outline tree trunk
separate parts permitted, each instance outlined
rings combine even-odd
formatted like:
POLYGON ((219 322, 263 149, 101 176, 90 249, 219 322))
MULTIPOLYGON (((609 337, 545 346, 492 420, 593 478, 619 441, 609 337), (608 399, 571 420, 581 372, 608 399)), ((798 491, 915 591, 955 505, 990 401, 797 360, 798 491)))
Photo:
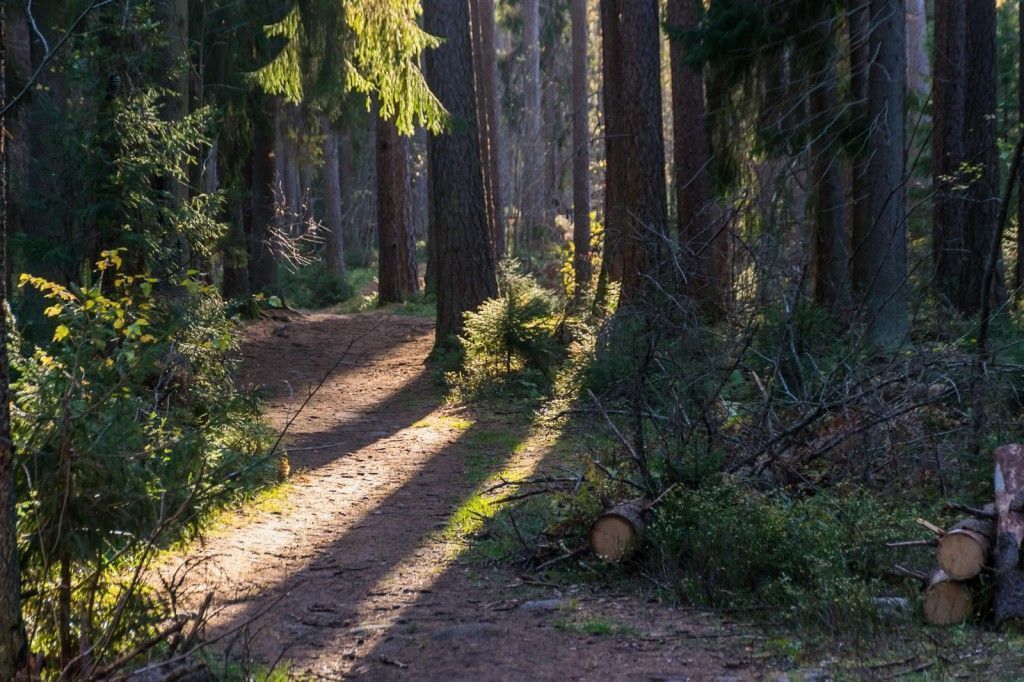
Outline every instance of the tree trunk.
POLYGON ((377 161, 378 291, 378 304, 403 301, 417 289, 414 247, 411 240, 407 140, 399 134, 393 122, 379 119, 377 137, 377 161))
MULTIPOLYGON (((7 343, 8 339, 6 311, 8 303, 7 298, 8 263, 6 250, 7 238, 7 166, 5 117, 0 116, 0 267, 3 271, 0 275, 0 679, 12 680, 25 663, 26 642, 21 612, 20 575, 16 534, 15 466, 10 420, 10 379, 7 343)), ((0 107, 6 106, 6 41, 5 28, 6 0, 0 0, 0 107)))
MULTIPOLYGON (((484 41, 483 16, 484 8, 481 0, 470 0, 475 96, 476 109, 478 117, 477 126, 481 155, 485 200, 487 211, 489 233, 496 259, 500 257, 498 242, 500 238, 500 218, 494 190, 496 182, 492 176, 497 165, 491 144, 493 137, 492 133, 495 123, 492 118, 492 107, 488 96, 494 92, 493 83, 488 88, 489 72, 489 64, 486 60, 487 47, 484 41)), ((493 14, 493 5, 489 8, 493 14)))
POLYGON ((871 0, 870 50, 873 57, 869 69, 868 115, 870 120, 867 189, 874 222, 859 249, 873 261, 863 290, 864 306, 867 319, 867 340, 873 345, 890 349, 903 341, 909 329, 907 306, 907 245, 903 184, 904 150, 903 111, 905 67, 904 36, 905 21, 903 0, 871 0))
POLYGON ((275 107, 268 103, 264 110, 265 116, 262 121, 257 121, 254 127, 252 170, 252 227, 250 233, 249 283, 253 292, 266 291, 276 286, 277 266, 272 237, 275 214, 275 197, 274 186, 275 178, 274 155, 275 148, 274 121, 275 107))
POLYGON ((622 84, 619 69, 621 62, 621 44, 618 22, 620 0, 600 0, 600 10, 602 37, 602 99, 604 119, 605 163, 604 214, 604 240, 601 269, 597 295, 599 301, 604 299, 604 290, 609 283, 621 281, 622 277, 621 244, 624 232, 624 216, 620 198, 624 183, 624 132, 622 118, 622 84))
POLYGON ((667 215, 661 97, 660 30, 657 0, 638 0, 629 2, 629 9, 620 13, 622 107, 625 181, 623 186, 622 203, 626 218, 621 252, 623 265, 621 305, 629 305, 641 299, 644 292, 650 289, 650 279, 660 279, 664 273, 664 255, 667 236, 667 215))
POLYGON ((964 261, 963 240, 965 209, 961 166, 965 160, 964 149, 966 14, 967 0, 947 0, 936 4, 934 18, 934 64, 932 153, 934 170, 933 181, 933 214, 932 247, 934 284, 940 296, 952 305, 957 300, 959 284, 964 261))
POLYGON ((248 240, 248 235, 251 231, 252 216, 251 205, 237 207, 234 215, 229 225, 229 231, 223 245, 221 254, 223 271, 222 286, 222 296, 227 299, 246 296, 250 293, 247 244, 248 240))
POLYGON ((520 228, 522 236, 525 240, 524 249, 529 253, 535 233, 541 221, 544 187, 542 136, 542 108, 539 27, 539 0, 522 0, 521 6, 523 25, 523 45, 525 57, 524 118, 525 126, 522 192, 523 212, 520 228))
POLYGON ((591 277, 590 250, 590 175, 588 86, 589 80, 588 45, 588 21, 586 0, 571 0, 572 54, 573 168, 573 232, 575 289, 573 295, 578 298, 588 289, 591 277))
POLYGON ((995 571, 994 622, 998 626, 1014 621, 1019 623, 1024 621, 1024 570, 1021 566, 1021 548, 1024 541, 1024 453, 1024 445, 1010 444, 998 447, 994 453, 994 486, 997 518, 995 549, 993 565, 995 571))
MULTIPOLYGON (((686 289, 706 313, 713 316, 720 316, 725 306, 725 267, 727 243, 726 234, 720 234, 711 199, 711 153, 707 125, 703 74, 686 64, 685 48, 678 38, 670 45, 673 129, 673 148, 678 238, 684 272, 688 278, 686 289)), ((667 8, 667 24, 676 31, 689 31, 698 27, 703 11, 700 0, 669 0, 667 8)))
POLYGON ((810 100, 813 137, 811 147, 815 218, 812 239, 814 263, 814 299, 837 314, 846 309, 850 302, 849 251, 844 212, 843 175, 840 165, 840 150, 833 130, 836 119, 840 114, 837 90, 834 39, 835 13, 827 9, 822 18, 815 55, 819 78, 810 100))
MULTIPOLYGON (((1015 295, 1019 300, 1024 286, 1024 172, 1018 176, 1018 209, 1017 213, 1018 221, 1015 267, 1014 287, 1015 295)), ((1018 66, 1018 125, 1024 126, 1024 39, 1020 39, 1019 43, 1018 66)), ((1018 36, 1024 36, 1024 3, 1020 3, 1018 9, 1018 36)))
POLYGON ((341 199, 342 221, 342 228, 341 232, 343 243, 350 257, 352 250, 359 248, 355 222, 356 207, 355 202, 355 190, 357 179, 354 164, 354 154, 351 130, 343 130, 338 132, 338 169, 341 199))
POLYGON ((495 15, 495 0, 478 0, 481 20, 482 74, 484 97, 487 110, 487 140, 488 152, 487 161, 489 165, 486 175, 491 208, 493 212, 492 227, 492 238, 496 259, 501 260, 505 255, 505 222, 501 183, 501 164, 500 160, 501 140, 501 118, 498 94, 499 77, 497 59, 497 31, 495 15))
MULTIPOLYGON (((928 97, 932 89, 931 71, 926 47, 927 27, 926 0, 906 0, 906 38, 907 90, 923 100, 928 97)), ((941 0, 935 4, 937 9, 948 0, 941 0)))
POLYGON ((447 346, 462 329, 464 312, 475 310, 484 300, 497 295, 494 263, 489 237, 476 120, 468 7, 466 0, 425 0, 424 5, 424 22, 426 31, 443 39, 444 43, 426 54, 426 69, 429 85, 453 119, 451 130, 444 134, 431 136, 429 145, 430 189, 433 198, 436 245, 437 308, 436 343, 439 347, 447 346))
POLYGON ((863 0, 850 0, 848 15, 850 50, 850 108, 857 136, 857 143, 853 151, 850 182, 851 208, 851 230, 852 253, 850 267, 854 291, 859 297, 868 287, 873 260, 872 254, 868 253, 865 245, 874 222, 868 188, 868 159, 870 155, 868 139, 871 123, 868 111, 868 93, 870 45, 870 5, 863 0))
POLYGON ((325 254, 325 264, 328 271, 339 276, 345 274, 343 212, 339 162, 339 135, 326 117, 322 121, 321 126, 324 132, 324 160, 321 173, 322 189, 325 205, 325 222, 328 233, 324 242, 325 254))
POLYGON ((996 13, 995 0, 969 0, 966 11, 966 26, 965 75, 966 90, 964 103, 965 137, 965 159, 978 170, 966 190, 966 210, 963 251, 965 258, 956 305, 966 315, 976 314, 982 307, 982 287, 989 254, 996 236, 999 207, 999 158, 997 144, 997 114, 996 13))

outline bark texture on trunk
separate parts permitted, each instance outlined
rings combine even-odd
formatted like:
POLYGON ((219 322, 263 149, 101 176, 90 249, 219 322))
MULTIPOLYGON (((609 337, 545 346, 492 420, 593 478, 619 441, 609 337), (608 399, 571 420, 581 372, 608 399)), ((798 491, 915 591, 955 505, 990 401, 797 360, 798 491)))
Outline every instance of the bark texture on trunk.
POLYGON ((573 168, 573 231, 575 290, 574 295, 578 297, 589 287, 591 276, 590 251, 590 171, 588 97, 589 68, 588 55, 588 21, 586 0, 571 0, 572 52, 573 168))
MULTIPOLYGON (((982 289, 984 273, 996 234, 1000 199, 997 118, 996 9, 994 0, 971 0, 967 2, 966 19, 965 82, 964 119, 966 127, 964 149, 966 159, 976 170, 966 192, 966 207, 963 250, 965 261, 960 273, 960 284, 956 303, 961 312, 968 315, 977 313, 982 307, 982 289)), ((1003 287, 996 285, 998 297, 1003 287)))
POLYGON ((837 313, 847 308, 850 302, 849 252, 843 192, 843 175, 840 163, 840 150, 833 130, 835 121, 839 114, 834 39, 836 17, 833 11, 827 10, 822 18, 815 58, 819 80, 810 98, 811 122, 814 137, 811 144, 813 182, 814 226, 812 234, 812 244, 814 263, 814 296, 816 301, 837 313))
MULTIPOLYGON (((687 65, 684 45, 678 40, 672 40, 670 47, 673 128, 673 150, 678 238, 686 281, 685 288, 707 314, 718 317, 725 308, 725 276, 727 252, 727 236, 716 220, 716 211, 711 199, 711 150, 706 118, 707 111, 702 73, 687 65)), ((700 0, 669 0, 667 7, 667 24, 676 31, 688 31, 698 27, 704 10, 700 0)))
POLYGON ((343 209, 339 157, 339 135, 328 120, 322 120, 322 126, 325 133, 323 155, 324 159, 321 174, 322 191, 325 205, 324 216, 328 233, 324 242, 325 262, 328 271, 337 275, 343 275, 346 269, 344 255, 345 241, 343 221, 343 209))
POLYGON ((946 0, 936 4, 934 19, 934 52, 933 119, 932 148, 934 172, 933 181, 933 210, 932 255, 934 284, 940 296, 951 304, 957 300, 960 277, 964 259, 963 242, 965 208, 961 165, 964 161, 966 13, 967 0, 946 0))
MULTIPOLYGON (((926 47, 927 33, 927 16, 925 0, 906 0, 906 41, 907 87, 916 97, 927 98, 932 88, 931 68, 926 47)), ((936 9, 947 0, 940 0, 935 3, 936 9)))
POLYGON ((863 297, 869 343, 884 348, 895 347, 904 340, 909 329, 907 305, 907 256, 906 227, 903 185, 904 149, 903 111, 905 67, 904 29, 905 25, 903 0, 871 0, 870 51, 874 57, 870 63, 868 109, 870 124, 867 186, 873 223, 859 248, 872 264, 864 282, 863 297))
MULTIPOLYGON (((15 465, 10 423, 10 378, 7 345, 7 321, 6 317, 7 297, 7 176, 6 129, 4 117, 0 116, 0 266, 4 271, 0 277, 0 679, 13 679, 25 662, 26 642, 21 610, 20 575, 16 537, 16 503, 14 473, 15 465)), ((6 1, 0 0, 0 108, 6 104, 6 44, 5 25, 6 1)))
MULTIPOLYGON (((1017 212, 1018 222, 1014 284, 1015 295, 1019 300, 1024 286, 1024 229, 1021 228, 1024 224, 1024 172, 1018 177, 1018 208, 1017 212)), ((1019 92, 1018 107, 1018 125, 1024 125, 1024 39, 1020 39, 1019 43, 1018 66, 1018 88, 1019 92)), ((1024 37, 1024 3, 1020 3, 1018 10, 1018 34, 1024 37)))
POLYGON ((522 192, 523 215, 520 224, 520 232, 524 241, 520 246, 528 251, 532 243, 534 234, 542 220, 544 187, 542 136, 542 100, 539 31, 540 27, 539 0, 522 0, 523 40, 525 59, 524 119, 525 124, 523 180, 521 184, 522 192))
POLYGON ((486 299, 497 295, 494 261, 490 244, 477 131, 468 5, 465 0, 425 0, 424 5, 424 24, 428 32, 441 38, 446 42, 426 54, 426 69, 429 85, 454 120, 448 133, 430 136, 429 148, 430 188, 433 199, 433 219, 435 244, 437 299, 437 344, 444 347, 462 330, 464 313, 475 309, 486 299))
POLYGON ((624 177, 622 205, 625 214, 622 247, 622 288, 620 305, 629 305, 641 299, 644 292, 650 289, 650 279, 662 279, 667 235, 667 214, 661 98, 660 29, 657 0, 631 0, 628 9, 623 6, 619 18, 622 55, 621 69, 624 145, 624 177))
POLYGON ((995 449, 994 456, 994 487, 997 517, 993 566, 995 573, 994 621, 998 627, 1014 620, 1018 623, 1024 622, 1024 570, 1021 566, 1021 549, 1024 542, 1024 498, 1024 444, 1006 444, 995 449))
POLYGON ((417 289, 415 254, 410 227, 410 213, 407 140, 401 136, 393 122, 380 119, 378 123, 377 142, 377 189, 378 263, 378 304, 403 301, 417 289))
POLYGON ((599 299, 603 297, 603 290, 608 283, 622 281, 622 266, 620 252, 624 223, 620 197, 624 181, 623 153, 622 88, 619 66, 621 59, 621 50, 618 20, 621 0, 600 0, 600 15, 602 35, 602 98, 605 151, 604 228, 604 242, 598 295, 599 299))
POLYGON ((482 165, 489 229, 497 261, 504 256, 504 226, 500 187, 498 149, 499 142, 497 96, 497 63, 495 47, 496 23, 494 13, 494 0, 470 0, 472 25, 475 88, 482 165))
POLYGON ((854 291, 859 297, 867 287, 872 263, 872 256, 866 250, 865 243, 874 223, 868 187, 868 160, 870 153, 868 140, 871 122, 868 111, 869 65, 870 47, 869 43, 871 6, 863 0, 850 0, 848 19, 850 50, 850 107, 857 133, 857 143, 854 149, 850 180, 851 232, 852 253, 850 267, 854 291))

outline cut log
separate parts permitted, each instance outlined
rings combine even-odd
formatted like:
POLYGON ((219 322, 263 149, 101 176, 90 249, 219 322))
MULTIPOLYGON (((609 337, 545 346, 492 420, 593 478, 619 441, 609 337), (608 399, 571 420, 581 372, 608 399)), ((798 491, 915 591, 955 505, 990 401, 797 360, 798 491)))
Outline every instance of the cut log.
POLYGON ((962 622, 970 616, 973 606, 971 591, 964 583, 950 579, 949 575, 940 569, 936 569, 929 577, 924 594, 923 605, 924 617, 928 623, 936 625, 949 625, 962 622))
POLYGON ((1021 545, 1024 538, 1024 513, 1018 510, 1017 502, 1024 493, 1024 444, 1007 444, 996 448, 994 455, 994 485, 997 517, 995 548, 993 562, 995 574, 994 619, 997 627, 1016 622, 1018 626, 1024 622, 1024 571, 1021 567, 1021 545))
POLYGON ((644 515, 650 506, 650 502, 644 499, 639 499, 617 505, 600 515, 592 524, 589 533, 589 546, 598 557, 610 562, 620 562, 632 555, 640 545, 646 525, 644 515))
POLYGON ((990 520, 979 518, 968 518, 955 523, 949 531, 940 538, 936 555, 938 566, 954 580, 968 580, 978 575, 988 564, 995 524, 990 520))

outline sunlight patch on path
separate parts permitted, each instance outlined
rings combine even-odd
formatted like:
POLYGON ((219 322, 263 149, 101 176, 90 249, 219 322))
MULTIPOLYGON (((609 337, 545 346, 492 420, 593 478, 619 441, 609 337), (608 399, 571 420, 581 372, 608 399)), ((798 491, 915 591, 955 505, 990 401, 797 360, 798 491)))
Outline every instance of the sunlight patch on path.
POLYGON ((443 525, 423 538, 413 550, 367 590, 366 596, 356 609, 355 629, 339 633, 325 648, 319 661, 295 661, 311 674, 326 678, 358 674, 365 655, 375 649, 395 626, 404 621, 409 612, 424 595, 431 594, 436 581, 470 548, 472 539, 501 509, 500 498, 509 492, 504 489, 491 493, 486 492, 501 481, 512 483, 521 481, 537 473, 538 467, 550 451, 555 439, 549 431, 531 430, 526 439, 516 445, 502 456, 510 458, 502 470, 488 477, 453 511, 443 525), (337 653, 343 653, 340 663, 337 653))

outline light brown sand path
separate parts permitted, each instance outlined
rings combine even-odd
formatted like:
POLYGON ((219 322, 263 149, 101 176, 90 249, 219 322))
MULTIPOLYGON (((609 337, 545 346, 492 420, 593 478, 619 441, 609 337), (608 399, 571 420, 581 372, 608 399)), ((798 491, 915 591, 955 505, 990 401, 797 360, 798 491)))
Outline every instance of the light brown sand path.
POLYGON ((256 323, 248 329, 243 350, 245 380, 262 388, 271 425, 281 428, 354 338, 350 352, 292 424, 287 440, 293 472, 290 483, 272 501, 232 514, 188 554, 164 570, 189 566, 185 584, 193 599, 214 591, 216 607, 209 635, 228 634, 217 644, 232 653, 270 666, 286 660, 294 676, 318 679, 467 679, 500 680, 565 679, 748 679, 758 677, 746 659, 751 633, 633 596, 606 594, 588 587, 524 586, 512 569, 466 558, 466 544, 447 531, 461 506, 494 474, 526 475, 549 453, 547 436, 532 434, 506 416, 447 409, 424 363, 434 338, 432 321, 380 313, 343 316, 318 313, 256 323), (612 634, 589 634, 588 623, 612 624, 612 634))

